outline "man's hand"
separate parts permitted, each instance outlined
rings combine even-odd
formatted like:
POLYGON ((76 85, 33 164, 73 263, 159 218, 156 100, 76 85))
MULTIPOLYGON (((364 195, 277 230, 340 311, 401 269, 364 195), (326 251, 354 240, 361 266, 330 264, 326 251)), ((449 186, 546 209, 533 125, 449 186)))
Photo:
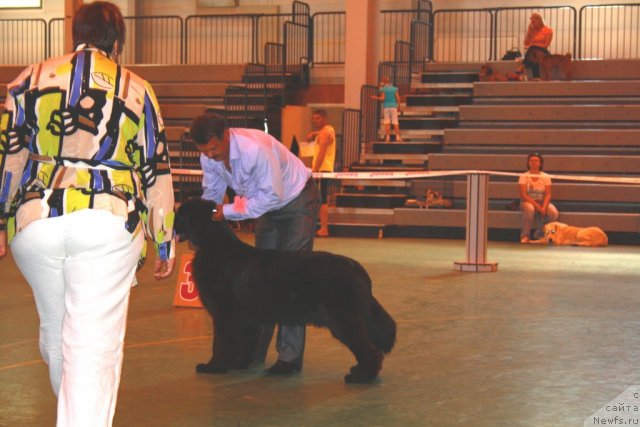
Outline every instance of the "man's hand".
MULTIPOLYGON (((211 219, 214 221, 224 221, 225 217, 223 212, 222 205, 218 205, 213 209, 211 219)), ((236 198, 238 197, 237 195, 236 198)))
POLYGON ((7 251, 7 237, 6 230, 2 230, 1 232, 0 230, 0 258, 4 257, 6 255, 7 251))
POLYGON ((175 262, 175 257, 168 260, 163 261, 158 258, 155 259, 154 274, 154 279, 159 280, 164 279, 168 277, 172 274, 175 262))

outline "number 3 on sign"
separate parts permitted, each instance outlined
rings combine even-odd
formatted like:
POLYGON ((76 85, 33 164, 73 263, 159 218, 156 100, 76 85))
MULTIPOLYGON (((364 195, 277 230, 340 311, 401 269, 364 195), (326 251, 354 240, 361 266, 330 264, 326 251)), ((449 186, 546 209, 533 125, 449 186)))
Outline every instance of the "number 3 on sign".
POLYGON ((174 306, 183 307, 194 307, 201 308, 202 304, 200 299, 199 294, 192 277, 192 268, 193 254, 189 253, 190 254, 183 254, 181 258, 180 266, 176 288, 174 296, 174 306))

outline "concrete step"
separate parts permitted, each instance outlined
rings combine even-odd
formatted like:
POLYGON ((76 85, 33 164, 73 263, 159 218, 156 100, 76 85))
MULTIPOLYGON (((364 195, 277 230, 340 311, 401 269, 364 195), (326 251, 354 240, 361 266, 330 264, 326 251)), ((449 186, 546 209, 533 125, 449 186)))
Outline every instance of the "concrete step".
POLYGON ((435 106, 439 107, 446 106, 455 106, 469 104, 474 100, 470 93, 468 94, 409 94, 405 96, 405 102, 407 107, 420 106, 435 106))
POLYGON ((630 122, 637 121, 640 116, 640 105, 574 105, 569 107, 558 105, 513 105, 507 106, 485 105, 466 105, 460 107, 459 115, 460 121, 537 121, 594 122, 630 122))
POLYGON ((372 145, 373 154, 426 154, 434 152, 440 152, 442 148, 442 144, 436 141, 430 142, 404 142, 395 142, 391 143, 379 142, 374 142, 372 145))
POLYGON ((402 134, 404 134, 404 130, 429 129, 442 129, 458 127, 459 122, 457 118, 451 117, 420 117, 402 116, 398 120, 402 134))
POLYGON ((420 81, 423 83, 472 83, 479 80, 478 72, 464 71, 428 71, 422 73, 420 81))
POLYGON ((378 208, 387 209, 404 206, 405 201, 407 200, 408 196, 403 194, 379 194, 357 193, 337 193, 335 195, 336 207, 361 208, 378 208))

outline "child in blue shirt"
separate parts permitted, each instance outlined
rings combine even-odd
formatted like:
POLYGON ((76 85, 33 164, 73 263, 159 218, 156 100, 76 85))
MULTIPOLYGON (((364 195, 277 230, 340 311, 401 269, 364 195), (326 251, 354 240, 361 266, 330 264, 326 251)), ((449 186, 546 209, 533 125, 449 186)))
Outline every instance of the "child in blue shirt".
POLYGON ((381 79, 380 96, 373 96, 371 98, 383 101, 383 122, 386 136, 385 141, 390 143, 390 125, 393 123, 396 137, 396 142, 401 142, 402 140, 400 134, 398 118, 398 112, 401 111, 401 100, 399 94, 398 88, 390 84, 389 77, 383 76, 381 79))

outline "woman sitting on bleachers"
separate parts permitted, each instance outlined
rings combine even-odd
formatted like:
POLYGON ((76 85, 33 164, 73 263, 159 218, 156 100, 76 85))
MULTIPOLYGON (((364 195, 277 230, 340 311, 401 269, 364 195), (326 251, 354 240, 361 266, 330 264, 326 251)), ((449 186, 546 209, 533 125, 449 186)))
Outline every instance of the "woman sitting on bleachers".
POLYGON ((545 223, 556 221, 559 215, 558 211, 555 206, 551 203, 551 180, 547 173, 542 171, 544 161, 541 155, 537 153, 531 153, 527 158, 528 171, 520 175, 518 183, 521 197, 520 208, 522 212, 522 216, 520 240, 521 243, 528 243, 531 237, 531 230, 535 223, 534 239, 541 238, 542 229, 545 223))

